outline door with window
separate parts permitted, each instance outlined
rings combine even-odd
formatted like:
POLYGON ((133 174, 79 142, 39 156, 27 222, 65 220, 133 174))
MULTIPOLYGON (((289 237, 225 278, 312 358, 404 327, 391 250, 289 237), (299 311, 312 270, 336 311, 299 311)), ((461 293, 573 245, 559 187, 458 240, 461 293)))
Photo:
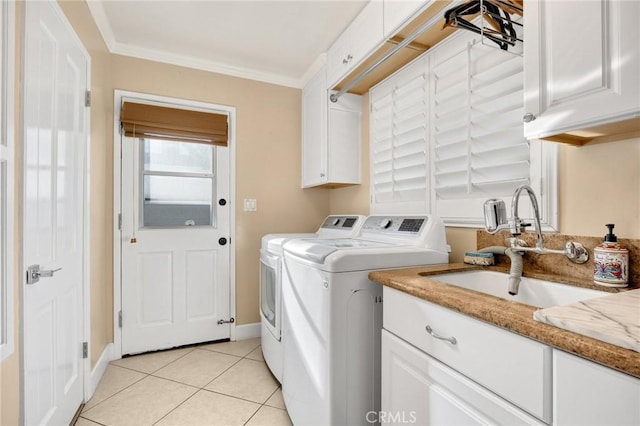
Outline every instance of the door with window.
POLYGON ((122 135, 122 189, 121 193, 122 221, 121 243, 122 265, 122 354, 131 354, 226 338, 230 337, 230 288, 229 265, 230 254, 229 195, 229 147, 122 135))

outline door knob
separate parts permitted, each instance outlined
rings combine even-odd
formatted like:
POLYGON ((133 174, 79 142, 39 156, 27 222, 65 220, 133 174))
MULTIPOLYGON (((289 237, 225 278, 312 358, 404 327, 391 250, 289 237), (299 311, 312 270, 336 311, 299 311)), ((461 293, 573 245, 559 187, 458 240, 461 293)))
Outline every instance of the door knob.
POLYGON ((227 202, 226 199, 222 198, 218 201, 218 202, 220 206, 225 206, 227 202))
POLYGON ((54 273, 61 270, 63 268, 59 268, 51 270, 40 270, 40 265, 36 264, 30 265, 27 269, 27 284, 30 285, 39 282, 40 278, 53 277, 54 273))
POLYGON ((219 244, 223 246, 227 244, 227 239, 223 237, 221 239, 220 237, 218 241, 219 243, 219 244))

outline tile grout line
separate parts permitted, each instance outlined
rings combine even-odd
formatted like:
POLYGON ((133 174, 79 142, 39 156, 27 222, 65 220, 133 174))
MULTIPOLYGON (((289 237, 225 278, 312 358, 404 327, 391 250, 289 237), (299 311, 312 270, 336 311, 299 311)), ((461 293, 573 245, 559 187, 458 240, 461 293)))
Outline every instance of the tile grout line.
MULTIPOLYGON (((103 400, 97 403, 91 407, 87 409, 82 411, 80 415, 82 417, 83 414, 90 411, 99 406, 120 393, 136 384, 150 376, 150 374, 144 373, 134 370, 129 370, 131 371, 135 371, 142 374, 146 374, 144 376, 125 387, 114 393, 103 400)), ((87 418, 89 420, 94 421, 92 420, 87 418)), ((97 422, 93 421, 96 423, 99 423, 97 422)))
POLYGON ((200 391, 205 391, 247 402, 258 405, 255 411, 247 421, 248 422, 265 406, 285 411, 280 408, 266 405, 268 400, 281 388, 281 384, 261 403, 254 401, 212 390, 206 389, 207 386, 235 366, 241 361, 245 359, 266 364, 265 359, 259 360, 247 357, 261 346, 259 344, 252 348, 243 356, 203 348, 195 346, 190 350, 177 358, 150 372, 140 371, 130 367, 109 363, 112 366, 135 372, 143 375, 142 377, 104 399, 80 414, 80 417, 103 426, 107 426, 84 416, 88 412, 101 405, 127 389, 150 377, 156 378, 169 381, 195 389, 193 393, 183 401, 153 423, 156 424, 196 395, 200 391), (155 373, 194 352, 197 349, 204 350, 210 352, 236 357, 238 359, 222 371, 211 380, 201 387, 175 380, 154 375, 155 373))
MULTIPOLYGON (((109 362, 109 364, 115 367, 122 368, 127 370, 136 372, 144 375, 144 376, 106 398, 85 411, 81 412, 80 417, 85 413, 90 411, 109 400, 120 393, 134 385, 149 377, 158 377, 153 375, 153 372, 157 372, 157 371, 178 360, 194 351, 192 350, 187 352, 183 355, 155 370, 151 373, 149 373, 133 369, 134 368, 124 367, 116 364, 112 364, 113 361, 109 362)), ((86 418, 88 420, 93 421, 92 419, 86 418)))
POLYGON ((179 404, 177 406, 170 410, 153 423, 153 426, 157 424, 165 418, 171 413, 177 409, 196 395, 199 391, 200 390, 196 390, 196 391, 179 404))

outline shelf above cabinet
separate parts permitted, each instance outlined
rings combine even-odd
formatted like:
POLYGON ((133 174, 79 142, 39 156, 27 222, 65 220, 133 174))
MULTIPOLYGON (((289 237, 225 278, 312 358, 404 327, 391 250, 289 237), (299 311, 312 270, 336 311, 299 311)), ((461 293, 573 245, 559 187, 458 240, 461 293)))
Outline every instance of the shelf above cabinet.
MULTIPOLYGON (((348 93, 363 95, 371 88, 422 54, 427 50, 452 34, 456 29, 449 27, 443 28, 445 18, 442 18, 424 32, 415 40, 369 74, 355 86, 348 91, 348 93)), ((446 8, 451 5, 451 1, 430 1, 430 5, 421 12, 415 18, 382 44, 361 63, 356 67, 349 74, 333 87, 333 90, 340 90, 360 75, 373 64, 383 57, 396 46, 422 25, 438 16, 442 17, 446 8)))

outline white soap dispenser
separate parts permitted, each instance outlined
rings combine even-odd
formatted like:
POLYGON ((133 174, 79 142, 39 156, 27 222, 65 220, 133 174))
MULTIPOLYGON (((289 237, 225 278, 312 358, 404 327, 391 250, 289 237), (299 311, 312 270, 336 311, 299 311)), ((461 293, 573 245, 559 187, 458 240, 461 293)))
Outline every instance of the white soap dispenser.
POLYGON ((613 233, 614 224, 607 224, 606 227, 609 228, 609 233, 605 235, 603 243, 594 248, 594 283, 598 285, 612 287, 628 287, 628 262, 629 264, 628 250, 620 246, 615 235, 613 233))

